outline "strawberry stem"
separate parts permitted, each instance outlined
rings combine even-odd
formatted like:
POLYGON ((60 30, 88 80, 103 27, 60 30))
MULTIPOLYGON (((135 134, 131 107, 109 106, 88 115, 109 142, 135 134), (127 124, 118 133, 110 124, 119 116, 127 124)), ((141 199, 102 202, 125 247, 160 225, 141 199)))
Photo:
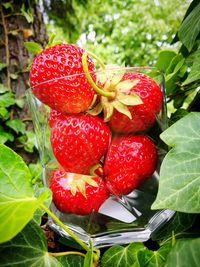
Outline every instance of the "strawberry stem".
MULTIPOLYGON (((98 87, 94 81, 93 80, 90 74, 88 67, 87 60, 88 52, 84 52, 82 56, 82 61, 83 69, 88 80, 88 81, 93 88, 96 93, 102 96, 114 98, 112 97, 115 97, 115 93, 113 92, 111 92, 105 91, 98 87)), ((97 59, 99 63, 99 65, 101 61, 101 67, 102 65, 103 64, 105 70, 105 66, 102 62, 96 55, 95 58, 96 59, 97 59)), ((90 55, 94 55, 94 54, 90 52, 90 55)))
POLYGON ((41 203, 40 205, 41 209, 43 209, 57 224, 73 238, 80 246, 88 252, 90 250, 88 246, 75 234, 64 224, 58 219, 58 217, 53 214, 45 205, 41 203))

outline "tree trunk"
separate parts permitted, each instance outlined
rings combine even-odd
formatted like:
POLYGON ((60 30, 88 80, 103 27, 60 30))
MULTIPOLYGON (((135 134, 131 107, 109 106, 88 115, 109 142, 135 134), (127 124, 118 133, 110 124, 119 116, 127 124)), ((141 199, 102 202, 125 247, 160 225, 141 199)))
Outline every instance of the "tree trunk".
MULTIPOLYGON (((15 98, 19 99, 24 98, 25 91, 28 87, 28 67, 30 64, 33 57, 24 47, 24 42, 31 41, 37 42, 43 46, 44 48, 47 43, 47 34, 40 6, 39 7, 38 1, 20 1, 16 0, 9 2, 5 0, 0 3, 0 63, 6 64, 6 67, 0 71, 0 83, 10 89, 15 94, 15 98), (30 2, 32 6, 28 6, 30 2)), ((27 105, 26 103, 22 110, 16 105, 10 106, 10 119, 20 118, 23 121, 29 121, 30 115, 29 117, 27 105)), ((22 155, 26 161, 31 162, 33 157, 31 154, 27 153, 18 145, 16 139, 13 143, 9 144, 12 148, 22 155)), ((27 128, 30 129, 32 123, 27 123, 27 128)))

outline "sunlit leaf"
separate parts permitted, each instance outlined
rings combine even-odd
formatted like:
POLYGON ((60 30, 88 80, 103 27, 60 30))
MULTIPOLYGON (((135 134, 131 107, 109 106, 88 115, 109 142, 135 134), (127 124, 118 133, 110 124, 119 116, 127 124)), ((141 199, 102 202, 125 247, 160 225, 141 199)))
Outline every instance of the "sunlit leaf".
POLYGON ((176 267, 174 266, 181 267, 189 267, 187 266, 195 267, 199 267, 200 257, 199 249, 200 247, 200 238, 195 238, 197 239, 185 239, 176 241, 175 245, 170 252, 167 258, 167 260, 165 266, 166 267, 176 267))
POLYGON ((183 22, 178 32, 178 35, 180 40, 187 48, 190 52, 192 49, 194 44, 197 37, 200 32, 200 15, 199 17, 200 11, 200 3, 199 3, 186 18, 183 22))
POLYGON ((194 213, 200 213, 200 196, 199 192, 200 184, 200 149, 199 151, 200 143, 200 113, 195 113, 190 113, 174 124, 164 132, 161 134, 161 138, 168 146, 172 147, 164 159, 161 166, 159 188, 156 200, 153 204, 152 209, 158 209, 167 208, 183 212, 194 213))
POLYGON ((39 226, 35 223, 32 220, 17 236, 10 241, 0 245, 0 251, 1 257, 0 266, 5 267, 5 266, 22 267, 32 266, 43 267, 61 267, 63 266, 56 258, 49 255, 47 249, 47 243, 43 232, 39 226))
POLYGON ((32 218, 35 211, 39 206, 41 200, 38 200, 34 195, 33 189, 31 185, 31 176, 28 168, 25 163, 20 156, 13 151, 9 148, 3 145, 0 145, 0 159, 1 157, 0 166, 0 219, 1 223, 0 232, 0 243, 5 242, 9 240, 22 230, 23 228, 30 220, 32 218))

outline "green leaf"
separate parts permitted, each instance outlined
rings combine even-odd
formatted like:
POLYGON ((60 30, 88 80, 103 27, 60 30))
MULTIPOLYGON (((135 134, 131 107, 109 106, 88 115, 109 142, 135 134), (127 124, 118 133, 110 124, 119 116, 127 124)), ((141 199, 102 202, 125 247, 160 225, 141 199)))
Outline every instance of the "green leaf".
POLYGON ((47 249, 47 243, 43 232, 39 226, 32 221, 17 235, 17 236, 10 241, 0 245, 0 251, 1 257, 0 266, 5 267, 5 266, 22 267, 34 266, 41 267, 61 267, 63 266, 56 258, 49 255, 47 249))
POLYGON ((200 213, 200 194, 199 196, 200 179, 200 113, 195 113, 190 113, 174 124, 164 132, 161 135, 161 139, 172 148, 168 153, 164 159, 161 166, 159 188, 157 197, 152 207, 154 209, 161 209, 165 208, 188 213, 200 213))
POLYGON ((200 80, 200 70, 199 72, 200 66, 200 49, 198 49, 194 54, 194 58, 192 68, 191 66, 191 70, 187 78, 182 84, 182 85, 186 85, 196 81, 199 80, 200 80))
POLYGON ((3 144, 7 142, 8 141, 12 141, 10 142, 14 141, 14 136, 10 133, 6 132, 0 124, 0 144, 3 144))
POLYGON ((21 8, 21 12, 22 14, 26 19, 28 23, 33 23, 34 20, 31 8, 26 9, 24 3, 21 8))
POLYGON ((4 119, 5 120, 9 118, 9 112, 6 108, 2 107, 0 107, 0 117, 4 119))
POLYGON ((23 133, 21 134, 25 133, 25 124, 21 121, 23 120, 17 119, 12 119, 14 120, 10 120, 6 121, 6 125, 12 129, 18 134, 19 133, 23 133))
POLYGON ((191 214, 176 212, 175 216, 163 227, 156 232, 151 236, 152 240, 158 240, 164 243, 172 239, 172 232, 176 239, 185 231, 192 226, 196 217, 196 215, 195 214, 191 214))
POLYGON ((176 53, 174 51, 170 50, 164 50, 160 52, 158 56, 158 59, 155 66, 159 69, 162 69, 160 70, 165 71, 168 67, 170 64, 170 63, 172 60, 176 55, 176 53))
POLYGON ((183 109, 179 109, 177 110, 173 113, 172 113, 170 118, 169 123, 170 126, 175 123, 175 122, 179 120, 185 116, 189 113, 187 110, 183 109))
POLYGON ((7 64, 3 63, 0 62, 0 71, 6 67, 7 67, 7 64))
POLYGON ((35 54, 36 55, 40 53, 43 49, 38 43, 34 42, 25 42, 24 45, 27 50, 31 53, 35 54))
POLYGON ((11 8, 13 10, 12 0, 11 2, 3 3, 1 4, 3 5, 5 9, 7 9, 11 8))
MULTIPOLYGON (((44 193, 48 192, 48 195, 45 201, 44 200, 44 205, 47 207, 49 207, 51 203, 52 197, 52 193, 50 189, 45 187, 40 187, 37 185, 35 185, 34 188, 34 194, 36 198, 37 198, 44 193)), ((39 225, 41 224, 41 218, 42 216, 45 212, 40 208, 38 208, 35 212, 33 217, 32 220, 39 225)))
POLYGON ((9 75, 11 79, 16 80, 18 78, 18 74, 16 73, 10 73, 9 75))
POLYGON ((15 104, 15 101, 13 93, 9 92, 7 92, 1 95, 0 96, 0 106, 3 107, 8 107, 15 104))
POLYGON ((178 55, 173 58, 171 65, 168 69, 168 71, 173 67, 175 68, 172 70, 174 71, 166 75, 166 85, 167 93, 173 93, 173 92, 176 88, 177 87, 176 84, 178 81, 178 79, 179 73, 181 69, 185 62, 185 60, 182 55, 178 55), (175 66, 174 65, 174 63, 178 63, 175 66))
MULTIPOLYGON (((165 265, 166 259, 171 249, 172 245, 169 243, 167 244, 162 246, 156 251, 148 250, 148 249, 142 252, 140 252, 139 256, 141 257, 142 253, 143 255, 142 259, 145 259, 145 267, 163 267, 165 265)), ((140 258, 140 263, 142 263, 141 259, 140 258)))
POLYGON ((200 11, 200 2, 185 19, 182 24, 178 32, 178 35, 181 42, 187 47, 188 51, 191 51, 194 45, 196 39, 200 32, 200 15, 199 17, 200 11))
POLYGON ((39 161, 35 163, 31 163, 28 165, 32 178, 32 183, 34 184, 37 180, 41 180, 42 169, 42 165, 41 165, 40 161, 39 161))
POLYGON ((34 132, 30 131, 25 131, 25 135, 21 136, 18 138, 19 142, 23 144, 24 145, 24 149, 29 152, 32 153, 34 151, 34 147, 38 148, 37 143, 36 136, 34 132))
POLYGON ((25 101, 24 100, 23 98, 17 98, 19 99, 15 99, 15 102, 18 107, 23 108, 24 106, 25 101))
POLYGON ((25 163, 20 156, 13 151, 9 148, 3 145, 0 145, 0 205, 0 219, 1 223, 0 232, 0 243, 5 242, 9 240, 14 237, 17 233, 21 231, 25 225, 29 222, 38 206, 40 202, 35 198, 32 187, 30 181, 31 178, 29 170, 25 163))
POLYGON ((110 248, 104 253, 102 258, 101 261, 101 267, 109 267, 113 266, 118 267, 129 267, 133 265, 137 259, 137 254, 142 251, 146 249, 144 245, 141 243, 132 243, 125 247, 118 245, 110 248))
MULTIPOLYGON (((0 84, 0 94, 10 91, 11 90, 2 84, 0 84)), ((1 62, 0 65, 1 67, 1 62)))
POLYGON ((63 267, 83 267, 84 262, 84 258, 81 256, 70 255, 68 256, 64 256, 55 258, 62 264, 63 267))
POLYGON ((200 238, 195 238, 197 239, 192 239, 178 240, 175 244, 175 245, 170 252, 167 258, 166 265, 165 263, 165 267, 176 267, 174 266, 181 267, 190 267, 188 266, 195 267, 199 267, 200 257, 199 249, 200 247, 200 238))

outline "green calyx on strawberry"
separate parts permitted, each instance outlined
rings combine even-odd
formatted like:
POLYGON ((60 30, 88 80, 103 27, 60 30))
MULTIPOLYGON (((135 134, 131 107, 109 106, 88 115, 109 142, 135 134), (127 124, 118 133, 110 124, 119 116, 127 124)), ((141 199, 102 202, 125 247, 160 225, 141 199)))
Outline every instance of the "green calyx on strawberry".
POLYGON ((138 95, 134 91, 130 93, 130 89, 134 87, 140 80, 126 80, 122 81, 125 72, 124 69, 114 65, 109 65, 105 66, 93 53, 89 52, 84 52, 82 59, 82 64, 87 78, 90 83, 95 91, 100 97, 99 103, 92 109, 87 111, 90 115, 99 115, 103 110, 104 116, 104 121, 109 121, 113 113, 114 109, 118 110, 121 113, 127 116, 132 120, 132 116, 127 107, 127 105, 137 105, 142 104, 142 101, 138 95), (97 71, 97 75, 96 84, 90 75, 87 63, 87 57, 88 53, 97 59, 100 63, 103 69, 98 72, 97 71))
MULTIPOLYGON (((64 114, 69 113, 78 113, 86 111, 91 104, 94 96, 94 91, 84 74, 82 63, 82 57, 84 50, 77 46, 69 44, 59 44, 47 48, 38 54, 33 61, 32 64, 29 77, 30 85, 33 93, 39 100, 53 109, 64 114)), ((88 69, 91 73, 91 78, 95 81, 96 77, 94 64, 91 58, 88 56, 87 61, 88 69)))
POLYGON ((135 133, 142 132, 150 128, 155 123, 156 114, 161 110, 163 95, 161 89, 154 80, 145 74, 129 72, 124 68, 120 68, 114 65, 106 66, 95 56, 88 51, 89 55, 93 56, 98 60, 102 67, 101 71, 97 72, 96 84, 90 75, 87 65, 87 52, 84 52, 82 59, 83 68, 86 74, 88 80, 98 95, 98 100, 96 104, 93 108, 87 111, 89 114, 96 115, 100 114, 103 110, 104 116, 104 121, 110 121, 110 125, 113 130, 120 133, 135 133))
POLYGON ((124 135, 113 138, 113 139, 108 151, 104 164, 104 172, 106 184, 112 194, 120 197, 130 193, 149 177, 151 176, 156 169, 157 163, 157 150, 155 145, 152 140, 148 137, 144 135, 124 135))
POLYGON ((62 212, 67 213, 71 213, 79 215, 87 215, 93 212, 98 212, 99 208, 103 203, 109 196, 109 192, 105 185, 105 182, 100 177, 96 176, 88 176, 80 174, 69 173, 62 169, 52 171, 50 182, 50 188, 52 192, 54 202, 57 208, 62 212))
POLYGON ((111 133, 109 128, 107 124, 99 117, 81 113, 82 114, 70 114, 63 116, 58 116, 52 127, 51 132, 50 140, 53 152, 55 157, 61 166, 68 172, 84 174, 88 174, 92 166, 98 163, 101 159, 107 152, 110 143, 111 137, 111 133))

